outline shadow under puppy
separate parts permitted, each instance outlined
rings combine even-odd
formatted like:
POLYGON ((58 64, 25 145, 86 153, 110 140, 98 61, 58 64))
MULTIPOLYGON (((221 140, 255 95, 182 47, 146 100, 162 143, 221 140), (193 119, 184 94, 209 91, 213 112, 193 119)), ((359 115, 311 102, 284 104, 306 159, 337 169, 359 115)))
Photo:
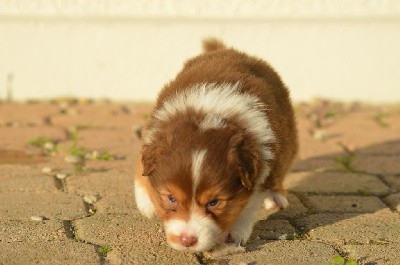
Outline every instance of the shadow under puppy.
POLYGON ((168 243, 175 249, 195 252, 208 251, 224 243, 234 243, 238 246, 245 244, 249 238, 257 218, 258 212, 262 207, 269 209, 285 208, 288 204, 282 182, 297 152, 297 135, 293 111, 290 101, 288 91, 279 76, 268 64, 261 60, 225 46, 221 41, 209 39, 203 42, 204 53, 187 61, 183 69, 174 80, 165 85, 158 98, 143 140, 142 156, 136 170, 135 181, 135 196, 138 209, 147 217, 158 216, 164 223, 168 243))

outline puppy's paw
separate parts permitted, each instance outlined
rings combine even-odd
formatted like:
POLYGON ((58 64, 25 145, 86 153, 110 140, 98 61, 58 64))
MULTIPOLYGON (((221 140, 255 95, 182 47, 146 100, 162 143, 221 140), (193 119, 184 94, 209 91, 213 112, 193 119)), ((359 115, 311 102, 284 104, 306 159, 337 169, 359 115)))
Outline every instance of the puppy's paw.
POLYGON ((278 192, 269 191, 268 193, 267 191, 267 196, 264 201, 264 206, 266 210, 277 210, 287 208, 289 204, 288 200, 283 195, 278 192))
POLYGON ((238 246, 242 245, 242 240, 239 234, 238 234, 234 232, 230 232, 227 236, 225 240, 225 243, 230 244, 235 244, 233 245, 238 246))

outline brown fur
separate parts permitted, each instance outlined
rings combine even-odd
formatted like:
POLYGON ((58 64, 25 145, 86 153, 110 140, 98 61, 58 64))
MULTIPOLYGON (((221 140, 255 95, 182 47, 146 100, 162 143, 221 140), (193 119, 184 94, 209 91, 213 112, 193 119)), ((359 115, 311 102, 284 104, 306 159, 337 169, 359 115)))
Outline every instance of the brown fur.
MULTIPOLYGON (((204 164, 204 170, 201 181, 196 192, 196 203, 201 206, 216 197, 225 198, 224 205, 213 212, 202 211, 217 221, 223 229, 228 229, 232 224, 248 201, 261 171, 262 163, 255 141, 234 118, 227 121, 228 127, 218 130, 208 130, 204 132, 199 132, 198 125, 204 117, 205 113, 198 113, 190 110, 174 116, 170 122, 156 125, 161 129, 155 136, 155 143, 148 145, 144 145, 142 155, 143 171, 136 175, 137 179, 142 183, 149 192, 158 214, 161 219, 168 219, 172 216, 179 216, 183 219, 187 218, 184 213, 192 203, 191 156, 189 147, 199 150, 207 149, 207 155, 204 164), (171 184, 181 203, 178 210, 171 213, 165 210, 162 202, 153 198, 159 197, 159 190, 164 188, 171 184)), ((213 38, 203 43, 204 53, 187 61, 183 69, 174 80, 167 84, 160 93, 154 110, 159 109, 165 101, 197 84, 204 83, 214 83, 219 84, 240 82, 240 88, 243 93, 247 93, 257 96, 266 107, 264 111, 269 121, 276 138, 275 142, 269 145, 276 158, 268 162, 272 171, 262 186, 262 190, 271 190, 284 193, 283 181, 297 152, 297 135, 293 111, 290 101, 288 91, 275 70, 262 60, 252 57, 233 49, 229 49, 221 42, 213 38)), ((154 120, 150 120, 147 128, 151 129, 154 125, 154 120)))

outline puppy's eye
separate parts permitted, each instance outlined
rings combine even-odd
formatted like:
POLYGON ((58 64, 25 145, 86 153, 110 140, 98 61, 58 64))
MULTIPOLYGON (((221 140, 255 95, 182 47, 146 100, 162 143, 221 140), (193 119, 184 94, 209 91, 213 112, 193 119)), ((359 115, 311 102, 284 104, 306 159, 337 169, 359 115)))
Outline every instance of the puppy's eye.
POLYGON ((173 195, 169 194, 168 196, 167 194, 168 201, 173 204, 176 204, 177 203, 176 199, 173 195))
POLYGON ((212 209, 218 206, 220 201, 219 199, 214 199, 212 200, 207 203, 207 207, 208 209, 212 209))

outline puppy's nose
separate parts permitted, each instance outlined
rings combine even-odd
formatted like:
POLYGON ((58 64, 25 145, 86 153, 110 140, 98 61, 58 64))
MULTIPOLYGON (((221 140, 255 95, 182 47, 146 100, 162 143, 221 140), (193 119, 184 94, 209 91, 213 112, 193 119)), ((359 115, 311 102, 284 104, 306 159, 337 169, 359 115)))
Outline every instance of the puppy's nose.
POLYGON ((196 245, 197 241, 198 243, 198 238, 196 236, 185 234, 187 233, 184 233, 180 235, 180 240, 182 245, 186 247, 190 247, 196 245))

